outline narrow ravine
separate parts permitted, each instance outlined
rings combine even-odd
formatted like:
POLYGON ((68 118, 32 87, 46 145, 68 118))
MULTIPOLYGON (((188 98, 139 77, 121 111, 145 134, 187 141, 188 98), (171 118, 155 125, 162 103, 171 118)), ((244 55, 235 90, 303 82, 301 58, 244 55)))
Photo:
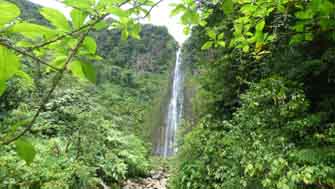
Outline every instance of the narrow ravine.
MULTIPOLYGON (((182 118, 184 96, 183 95, 183 91, 184 75, 181 58, 181 50, 179 49, 176 54, 176 62, 174 67, 172 84, 171 87, 171 93, 168 105, 166 108, 165 120, 164 124, 161 129, 160 137, 155 145, 155 154, 165 159, 174 155, 177 151, 176 144, 176 136, 178 127, 182 118)), ((153 170, 148 177, 140 179, 132 179, 128 180, 123 183, 123 189, 167 189, 168 171, 162 168, 163 169, 153 170)))

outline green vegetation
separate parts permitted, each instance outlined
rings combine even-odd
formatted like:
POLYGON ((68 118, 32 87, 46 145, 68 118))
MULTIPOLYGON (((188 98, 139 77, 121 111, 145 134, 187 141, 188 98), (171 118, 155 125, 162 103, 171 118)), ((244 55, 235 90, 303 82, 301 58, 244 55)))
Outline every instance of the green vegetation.
POLYGON ((138 24, 135 19, 148 11, 153 5, 152 1, 141 2, 142 6, 129 7, 127 10, 119 8, 123 2, 118 0, 104 1, 100 0, 97 5, 92 0, 68 0, 63 3, 73 8, 70 21, 57 10, 40 7, 26 1, 0 1, 0 8, 2 12, 0 16, 0 108, 0 188, 29 188, 33 189, 44 188, 60 189, 67 188, 99 188, 104 184, 117 188, 120 183, 128 178, 144 176, 151 170, 151 146, 149 137, 154 128, 148 120, 152 114, 152 106, 156 106, 160 97, 168 84, 169 71, 175 60, 165 57, 175 57, 176 43, 165 28, 138 24), (113 20, 103 20, 108 14, 118 18, 113 20), (128 36, 136 38, 127 41, 128 36), (113 25, 113 30, 106 29, 113 25))
POLYGON ((181 14, 186 32, 191 31, 191 36, 184 45, 184 63, 188 65, 201 86, 193 100, 194 112, 199 116, 196 124, 186 124, 184 130, 193 130, 180 138, 179 153, 175 159, 173 175, 169 182, 172 189, 218 189, 243 188, 256 189, 260 188, 297 189, 329 189, 335 187, 335 179, 334 96, 335 26, 335 1, 325 0, 291 1, 259 0, 186 1, 176 7, 173 14, 181 14))

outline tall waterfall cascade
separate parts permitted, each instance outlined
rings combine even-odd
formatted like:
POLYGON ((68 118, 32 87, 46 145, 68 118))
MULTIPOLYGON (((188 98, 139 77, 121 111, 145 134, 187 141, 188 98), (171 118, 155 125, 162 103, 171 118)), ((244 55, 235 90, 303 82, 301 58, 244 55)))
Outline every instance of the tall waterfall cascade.
POLYGON ((176 133, 182 117, 183 107, 183 85, 184 75, 182 67, 182 63, 180 55, 181 54, 181 50, 179 49, 177 53, 176 63, 175 66, 173 76, 173 81, 171 93, 172 93, 171 96, 166 116, 165 125, 165 131, 163 151, 160 156, 167 157, 173 155, 176 151, 176 133))

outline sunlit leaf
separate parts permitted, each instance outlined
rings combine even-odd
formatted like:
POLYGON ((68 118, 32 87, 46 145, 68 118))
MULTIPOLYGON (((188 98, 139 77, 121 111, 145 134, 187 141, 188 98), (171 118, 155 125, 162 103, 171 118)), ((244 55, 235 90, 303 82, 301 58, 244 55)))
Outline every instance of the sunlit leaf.
POLYGON ((96 53, 97 46, 96 42, 94 38, 87 36, 89 37, 86 37, 83 43, 83 46, 89 53, 94 54, 96 53))
POLYGON ((226 45, 227 44, 223 41, 219 41, 217 42, 221 47, 225 47, 226 45))
POLYGON ((24 139, 20 139, 15 142, 16 150, 17 153, 20 158, 23 159, 29 166, 33 161, 34 160, 36 153, 36 151, 34 147, 28 140, 24 139))
POLYGON ((86 63, 81 63, 82 69, 86 79, 93 83, 96 83, 96 72, 92 64, 86 63))
POLYGON ((6 48, 0 45, 0 80, 2 83, 6 81, 16 74, 20 67, 20 62, 18 57, 12 52, 6 48))
POLYGON ((263 31, 265 24, 265 20, 264 19, 262 20, 261 21, 257 23, 256 27, 256 31, 263 31))
POLYGON ((206 50, 212 47, 213 46, 213 42, 211 41, 209 41, 205 43, 201 48, 202 50, 206 50))
POLYGON ((2 0, 1 2, 0 0, 0 11, 1 9, 0 18, 0 28, 1 28, 6 24, 10 22, 14 19, 20 15, 20 10, 15 4, 7 2, 2 0))
POLYGON ((231 14, 233 11, 233 7, 234 5, 232 0, 224 0, 223 5, 222 4, 223 9, 226 14, 231 14))
POLYGON ((70 14, 71 14, 72 24, 73 22, 73 27, 76 29, 80 28, 84 23, 86 18, 87 18, 87 13, 84 12, 77 9, 73 9, 70 14))
POLYGON ((17 32, 28 38, 34 39, 39 38, 49 38, 57 34, 54 30, 45 26, 30 23, 26 22, 21 22, 23 23, 16 24, 12 29, 13 32, 17 32))
POLYGON ((129 16, 129 13, 125 10, 122 9, 118 7, 110 7, 108 10, 108 12, 112 14, 113 15, 120 17, 125 17, 129 16))
POLYGON ((63 31, 68 31, 72 29, 70 27, 68 21, 64 15, 59 11, 55 9, 49 8, 42 8, 40 12, 42 16, 46 18, 50 23, 58 29, 65 30, 63 31))
POLYGON ((109 24, 105 21, 100 21, 100 22, 96 24, 94 28, 98 31, 108 28, 109 24))
POLYGON ((94 67, 90 64, 77 61, 72 61, 69 67, 73 75, 82 80, 87 80, 93 83, 97 82, 96 81, 96 73, 94 67))

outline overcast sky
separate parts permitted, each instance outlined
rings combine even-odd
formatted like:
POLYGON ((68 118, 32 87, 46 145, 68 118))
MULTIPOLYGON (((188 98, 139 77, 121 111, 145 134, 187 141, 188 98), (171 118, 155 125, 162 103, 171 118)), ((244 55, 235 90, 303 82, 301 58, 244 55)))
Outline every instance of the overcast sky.
MULTIPOLYGON (((146 20, 145 22, 149 22, 155 25, 162 25, 166 26, 177 41, 181 43, 186 39, 186 37, 183 33, 183 28, 179 23, 179 22, 178 18, 174 17, 170 17, 170 15, 171 7, 168 5, 172 3, 177 3, 181 0, 164 0, 161 4, 153 9, 150 20, 146 20)), ((60 10, 66 14, 67 15, 69 15, 70 10, 60 3, 59 3, 54 0, 29 0, 40 5, 53 8, 60 10)))

